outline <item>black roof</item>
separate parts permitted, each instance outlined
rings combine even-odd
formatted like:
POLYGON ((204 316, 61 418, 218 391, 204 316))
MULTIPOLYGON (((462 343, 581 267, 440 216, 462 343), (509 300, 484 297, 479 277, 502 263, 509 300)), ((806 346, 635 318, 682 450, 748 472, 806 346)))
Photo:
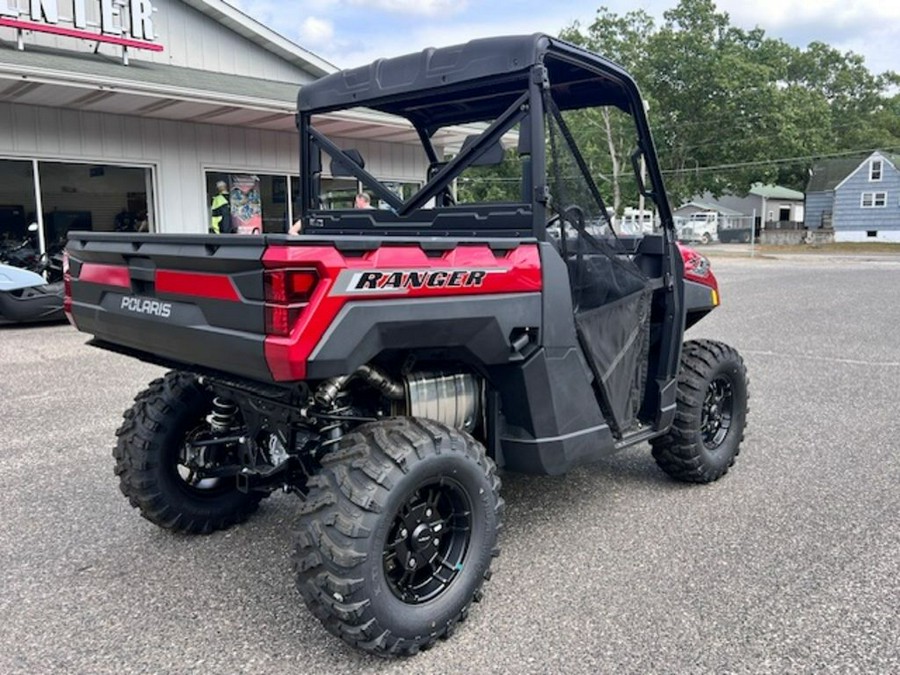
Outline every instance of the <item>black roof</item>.
POLYGON ((558 104, 565 109, 567 96, 576 105, 611 103, 624 107, 637 89, 630 77, 619 67, 598 55, 544 34, 476 39, 460 45, 422 51, 388 59, 379 59, 368 65, 333 73, 303 87, 298 95, 298 109, 302 112, 322 112, 360 106, 402 116, 425 128, 489 119, 506 109, 526 89, 532 66, 542 62, 547 63, 552 83, 566 89, 558 104), (560 59, 544 61, 548 53, 560 59), (615 86, 597 86, 600 80, 615 86))

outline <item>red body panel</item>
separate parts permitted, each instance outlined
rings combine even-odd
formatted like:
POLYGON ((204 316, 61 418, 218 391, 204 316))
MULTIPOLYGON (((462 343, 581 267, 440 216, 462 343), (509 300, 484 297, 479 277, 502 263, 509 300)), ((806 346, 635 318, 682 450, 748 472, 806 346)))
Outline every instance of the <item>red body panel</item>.
POLYGON ((120 287, 130 289, 131 283, 129 269, 125 266, 96 263, 83 263, 78 276, 79 281, 103 285, 120 287))
POLYGON ((536 292, 542 289, 539 252, 536 244, 523 244, 503 255, 497 255, 486 245, 460 246, 437 257, 430 257, 418 246, 385 246, 358 257, 346 256, 331 246, 277 246, 268 248, 262 259, 266 268, 292 267, 316 270, 320 279, 307 306, 288 337, 267 336, 265 343, 266 359, 275 381, 305 380, 307 360, 340 311, 348 302, 419 297, 425 298, 455 296, 536 292))
MULTIPOLYGON (((157 293, 207 298, 239 302, 241 298, 232 280, 228 275, 167 270, 156 270, 154 284, 157 293)), ((131 289, 131 278, 128 266, 86 262, 82 264, 77 281, 131 289)))
POLYGON ((208 298, 239 302, 241 299, 231 278, 225 275, 164 270, 157 270, 155 276, 155 288, 158 293, 162 293, 187 296, 200 296, 208 298))

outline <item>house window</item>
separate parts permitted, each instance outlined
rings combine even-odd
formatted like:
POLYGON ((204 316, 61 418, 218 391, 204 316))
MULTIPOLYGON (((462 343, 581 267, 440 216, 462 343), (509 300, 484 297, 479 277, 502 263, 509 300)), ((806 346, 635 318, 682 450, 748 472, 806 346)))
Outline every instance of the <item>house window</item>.
POLYGON ((886 206, 887 202, 887 192, 863 192, 861 195, 861 208, 882 208, 886 206))
POLYGON ((870 161, 869 172, 869 181, 881 181, 882 179, 883 162, 879 159, 874 159, 870 161))

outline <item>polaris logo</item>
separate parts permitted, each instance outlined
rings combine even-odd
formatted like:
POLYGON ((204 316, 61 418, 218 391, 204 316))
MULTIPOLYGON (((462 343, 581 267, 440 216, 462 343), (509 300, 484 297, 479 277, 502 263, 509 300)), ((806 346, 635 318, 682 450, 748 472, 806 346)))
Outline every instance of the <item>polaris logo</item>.
POLYGON ((120 308, 124 310, 141 314, 157 316, 164 319, 170 317, 172 312, 172 303, 133 296, 124 296, 121 301, 120 308))

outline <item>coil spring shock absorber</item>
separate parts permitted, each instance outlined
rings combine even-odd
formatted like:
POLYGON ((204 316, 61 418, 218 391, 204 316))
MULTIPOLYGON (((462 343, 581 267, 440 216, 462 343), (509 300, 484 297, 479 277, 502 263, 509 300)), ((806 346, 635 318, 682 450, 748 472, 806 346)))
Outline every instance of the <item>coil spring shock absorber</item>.
MULTIPOLYGON (((319 454, 326 454, 338 444, 344 434, 344 423, 339 420, 331 419, 326 419, 323 425, 318 429, 322 439, 319 444, 319 454)), ((336 416, 345 415, 351 412, 351 395, 347 392, 341 391, 334 397, 326 414, 336 416)))
POLYGON ((213 399, 212 406, 212 412, 208 415, 206 419, 210 426, 211 432, 219 434, 230 431, 235 426, 237 410, 237 406, 231 401, 221 397, 217 396, 213 399))

